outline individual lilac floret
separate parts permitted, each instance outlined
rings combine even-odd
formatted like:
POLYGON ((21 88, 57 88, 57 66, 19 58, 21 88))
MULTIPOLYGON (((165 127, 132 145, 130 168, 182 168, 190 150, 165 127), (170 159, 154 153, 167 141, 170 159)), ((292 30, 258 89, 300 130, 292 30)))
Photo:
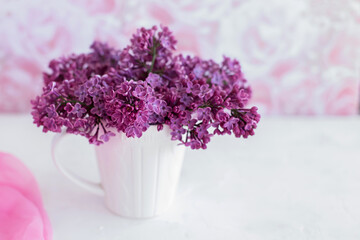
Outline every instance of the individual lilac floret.
POLYGON ((152 88, 161 87, 165 85, 165 83, 161 77, 160 75, 156 74, 150 72, 147 78, 146 79, 146 80, 148 83, 152 88))
POLYGON ((146 130, 154 124, 160 132, 166 124, 172 130, 169 138, 193 149, 205 149, 213 135, 233 134, 237 137, 246 137, 253 135, 260 118, 256 107, 247 108, 245 107, 251 97, 252 92, 237 60, 225 57, 220 64, 210 60, 204 60, 198 57, 175 55, 176 41, 170 30, 164 26, 159 27, 155 26, 149 29, 140 28, 132 37, 128 46, 119 50, 111 48, 106 43, 94 42, 91 46, 91 53, 74 55, 52 60, 49 64, 50 73, 44 73, 44 86, 42 95, 35 98, 32 102, 34 123, 38 126, 43 126, 43 131, 60 132, 63 127, 67 132, 81 135, 89 139, 90 143, 98 145, 108 141, 115 135, 114 131, 126 134, 127 137, 141 137, 146 130))
POLYGON ((112 132, 110 131, 107 132, 100 136, 100 139, 105 142, 108 142, 110 138, 111 137, 116 135, 112 132))

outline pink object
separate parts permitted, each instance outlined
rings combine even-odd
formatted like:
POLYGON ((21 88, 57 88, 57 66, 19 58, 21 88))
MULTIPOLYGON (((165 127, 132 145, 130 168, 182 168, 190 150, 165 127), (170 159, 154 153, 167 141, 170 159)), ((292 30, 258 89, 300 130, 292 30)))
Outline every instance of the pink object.
POLYGON ((16 158, 12 155, 0 152, 0 240, 47 240, 51 239, 52 232, 49 220, 43 206, 41 196, 35 179, 29 170, 16 158))

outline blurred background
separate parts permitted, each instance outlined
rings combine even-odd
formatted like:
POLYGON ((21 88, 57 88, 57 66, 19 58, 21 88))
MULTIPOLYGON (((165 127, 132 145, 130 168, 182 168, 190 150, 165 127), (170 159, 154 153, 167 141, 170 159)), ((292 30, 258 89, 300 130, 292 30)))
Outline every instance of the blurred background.
POLYGON ((51 59, 74 52, 79 53, 89 51, 89 46, 95 39, 107 42, 114 47, 123 47, 128 44, 129 38, 136 29, 142 26, 149 27, 155 24, 168 25, 178 40, 178 52, 198 55, 204 58, 214 58, 219 62, 224 54, 239 59, 244 72, 254 91, 252 104, 258 105, 262 114, 269 115, 355 115, 359 113, 360 57, 360 0, 309 0, 295 1, 273 0, 196 0, 156 1, 122 0, 65 0, 59 1, 37 0, 14 0, 10 1, 2 0, 0 11, 0 113, 25 113, 30 111, 30 100, 42 90, 42 71, 48 71, 47 65, 51 59))

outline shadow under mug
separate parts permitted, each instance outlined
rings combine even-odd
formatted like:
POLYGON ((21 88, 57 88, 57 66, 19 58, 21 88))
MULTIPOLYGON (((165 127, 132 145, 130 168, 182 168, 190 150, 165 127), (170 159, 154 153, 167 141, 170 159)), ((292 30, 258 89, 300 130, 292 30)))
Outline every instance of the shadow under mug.
MULTIPOLYGON (((158 132, 156 126, 150 126, 141 138, 128 138, 122 133, 118 133, 107 142, 99 146, 95 146, 96 156, 101 179, 101 183, 94 183, 74 174, 65 167, 62 164, 55 156, 55 151, 59 142, 67 133, 63 132, 55 136, 52 143, 52 157, 55 164, 62 174, 78 185, 91 192, 98 195, 104 196, 107 208, 116 214, 121 216, 133 218, 150 218, 161 214, 172 204, 175 194, 183 162, 185 147, 171 140, 170 129, 166 126, 162 131, 158 132)), ((113 132, 117 132, 114 128, 113 132)))

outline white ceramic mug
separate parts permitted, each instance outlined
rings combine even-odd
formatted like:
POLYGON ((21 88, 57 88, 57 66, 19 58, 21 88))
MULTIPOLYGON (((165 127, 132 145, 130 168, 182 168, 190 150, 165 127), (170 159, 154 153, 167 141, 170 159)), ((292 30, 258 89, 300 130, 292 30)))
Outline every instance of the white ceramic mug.
POLYGON ((148 218, 156 216, 160 214, 170 206, 173 200, 181 170, 185 150, 185 146, 180 146, 177 141, 171 141, 170 130, 167 126, 162 131, 158 132, 155 126, 151 126, 143 135, 141 138, 128 138, 122 133, 118 133, 107 142, 99 146, 95 146, 95 150, 101 179, 101 183, 93 183, 82 178, 68 171, 55 156, 55 150, 59 140, 67 133, 62 133, 55 136, 52 145, 52 157, 58 169, 67 177, 75 183, 84 188, 96 194, 105 196, 105 205, 113 212, 122 216, 134 218, 148 218))

